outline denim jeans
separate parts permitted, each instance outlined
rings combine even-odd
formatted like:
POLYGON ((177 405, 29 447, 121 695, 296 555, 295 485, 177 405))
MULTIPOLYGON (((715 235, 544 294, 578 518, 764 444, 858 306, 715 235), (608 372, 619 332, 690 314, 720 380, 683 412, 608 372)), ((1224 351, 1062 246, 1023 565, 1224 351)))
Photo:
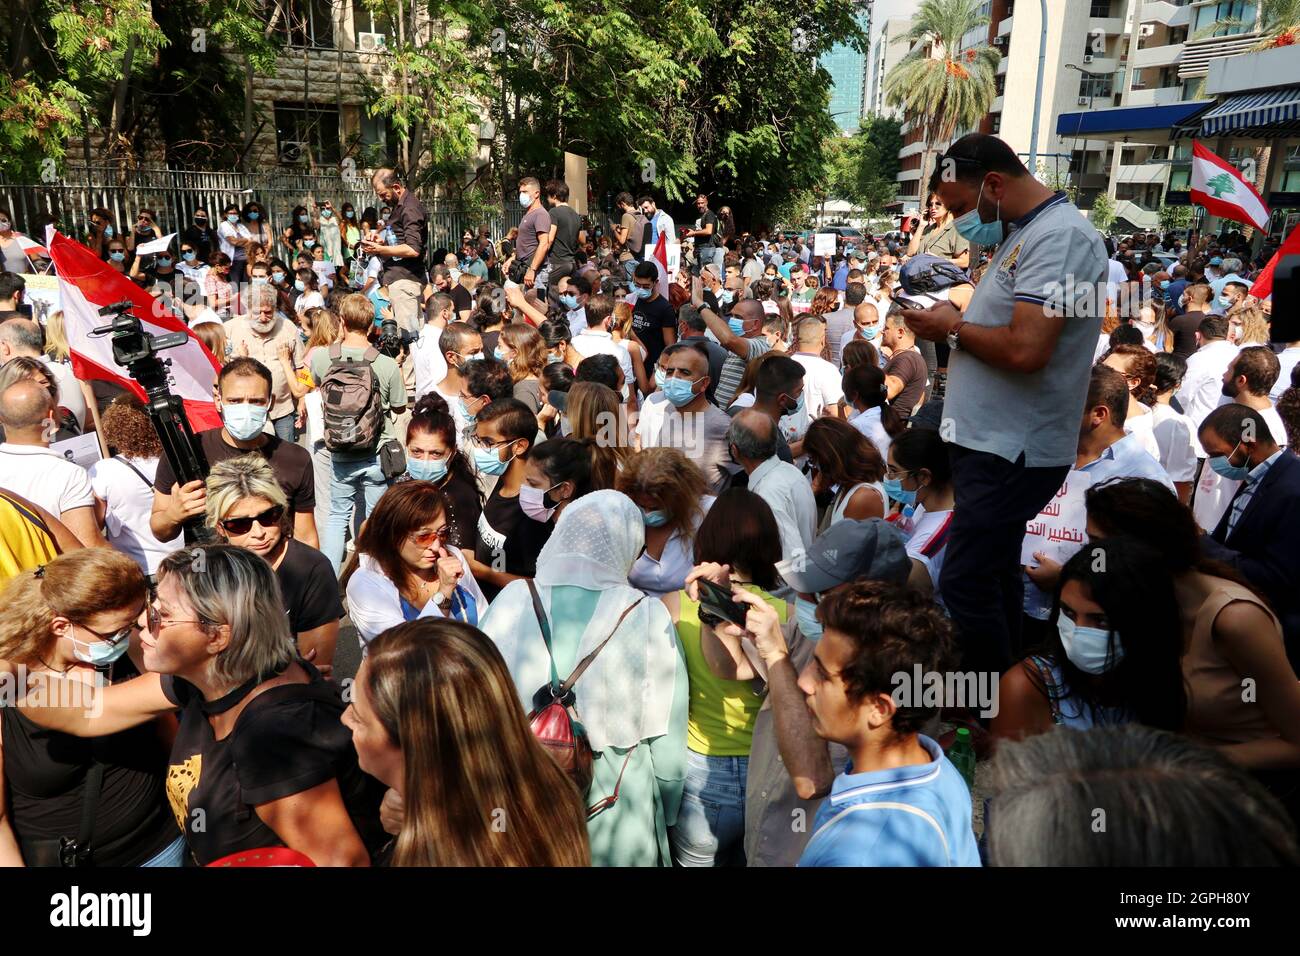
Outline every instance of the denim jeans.
POLYGON ((354 493, 359 489, 363 492, 365 510, 360 519, 371 513, 389 486, 376 457, 354 460, 340 460, 336 455, 331 462, 330 508, 327 522, 321 537, 322 551, 330 561, 337 575, 342 564, 344 554, 346 530, 353 511, 354 493))
POLYGON ((187 844, 184 836, 178 836, 174 841, 152 858, 141 865, 141 867, 184 867, 187 853, 187 844))
POLYGON ((669 833, 675 865, 685 867, 744 866, 744 811, 748 757, 705 756, 688 749, 685 785, 676 823, 669 833))
POLYGON ((291 443, 295 441, 295 413, 291 413, 282 417, 270 420, 276 436, 285 441, 291 443))
POLYGON ((710 264, 717 264, 720 273, 723 269, 726 251, 725 247, 717 246, 698 250, 697 255, 701 268, 710 264))

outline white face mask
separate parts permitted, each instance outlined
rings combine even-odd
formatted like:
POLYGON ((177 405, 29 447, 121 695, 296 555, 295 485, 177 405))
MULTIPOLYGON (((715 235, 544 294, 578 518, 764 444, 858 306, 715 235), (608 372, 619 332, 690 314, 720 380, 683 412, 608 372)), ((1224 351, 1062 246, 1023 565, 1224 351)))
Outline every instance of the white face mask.
POLYGON ((1104 629, 1077 626, 1063 611, 1059 614, 1057 625, 1063 648, 1071 663, 1086 673, 1096 675, 1102 674, 1113 668, 1123 659, 1124 653, 1119 637, 1115 636, 1113 657, 1109 655, 1110 632, 1104 629))

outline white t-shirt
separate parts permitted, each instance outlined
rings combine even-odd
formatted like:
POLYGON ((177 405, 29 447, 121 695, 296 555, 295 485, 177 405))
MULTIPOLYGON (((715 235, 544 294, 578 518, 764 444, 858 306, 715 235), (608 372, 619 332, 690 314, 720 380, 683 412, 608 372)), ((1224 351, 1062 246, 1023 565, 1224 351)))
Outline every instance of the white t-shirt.
POLYGON ((227 221, 223 220, 218 226, 217 231, 219 241, 220 251, 228 256, 233 260, 237 254, 242 257, 245 255, 244 250, 235 246, 230 242, 231 238, 247 239, 251 238, 251 234, 243 223, 232 224, 227 221))
POLYGON ((810 418, 815 419, 820 416, 825 408, 843 402, 842 374, 834 365, 817 355, 802 353, 795 353, 790 356, 804 368, 804 394, 807 411, 810 418))
POLYGON ((448 370, 445 355, 441 352, 439 343, 443 330, 431 324, 425 324, 421 329, 419 337, 412 344, 412 357, 414 365, 415 385, 415 397, 417 401, 431 390, 446 377, 448 370))
MULTIPOLYGON (((667 397, 660 391, 656 391, 647 396, 640 406, 636 429, 641 449, 653 447, 659 433, 669 405, 667 397)), ((752 404, 753 396, 749 396, 752 404)))
POLYGON ((1154 458, 1160 460, 1160 449, 1153 432, 1155 421, 1153 413, 1126 416, 1124 427, 1126 433, 1134 436, 1144 450, 1154 458))
POLYGON ((38 446, 16 445, 6 442, 0 444, 0 487, 11 491, 39 505, 56 516, 80 507, 93 506, 95 500, 89 477, 85 469, 50 449, 38 446))
POLYGON ((1178 412, 1166 404, 1157 404, 1152 408, 1153 432, 1159 451, 1158 460, 1174 482, 1188 482, 1194 479, 1197 462, 1196 450, 1192 442, 1193 426, 1187 416, 1178 412))
POLYGON ((910 519, 904 519, 898 523, 899 529, 907 536, 906 547, 907 554, 924 565, 929 573, 936 603, 944 606, 939 590, 939 581, 946 551, 947 541, 942 541, 937 548, 931 546, 937 536, 946 532, 953 514, 952 510, 928 513, 922 505, 918 505, 910 519))
MULTIPOLYGON (((876 348, 878 359, 878 367, 883 369, 885 362, 883 354, 880 349, 878 331, 874 338, 869 339, 855 326, 848 331, 841 339, 840 346, 841 366, 844 350, 850 343, 856 340, 866 341, 870 343, 876 348)), ((876 327, 881 328, 878 322, 876 327)))
POLYGON ((1280 367, 1280 373, 1277 381, 1269 393, 1269 400, 1275 404, 1283 392, 1291 386, 1291 378, 1294 367, 1300 362, 1300 346, 1295 346, 1284 349, 1278 356, 1280 367))
POLYGON ((566 318, 570 328, 571 338, 575 338, 580 335, 584 334, 588 329, 585 308, 585 306, 577 309, 566 312, 566 318))
POLYGON ((301 294, 294 303, 295 313, 301 316, 310 308, 324 308, 324 300, 320 292, 314 290, 301 294))
POLYGON ((881 423, 881 408, 877 406, 855 414, 848 420, 851 425, 872 442, 880 453, 882 460, 887 460, 888 451, 892 440, 881 423))
MULTIPOLYGON (((380 633, 405 622, 400 595, 396 586, 383 572, 371 556, 362 554, 360 558, 358 568, 349 580, 346 591, 350 619, 356 628, 363 648, 380 633)), ((458 585, 469 593, 480 621, 486 611, 488 603, 477 583, 461 550, 448 544, 446 551, 461 560, 463 574, 458 585)), ((431 598, 421 610, 420 617, 445 617, 446 605, 440 608, 431 598)))
POLYGON ((39 359, 50 371, 56 382, 59 393, 59 406, 70 410, 80 426, 85 427, 87 407, 79 382, 70 365, 55 361, 47 355, 40 355, 39 359))
POLYGON ((150 530, 150 518, 154 497, 152 486, 158 465, 158 458, 147 459, 114 457, 95 462, 88 471, 94 495, 106 503, 105 524, 110 545, 135 560, 146 575, 155 573, 162 559, 182 544, 181 540, 165 543, 157 539, 150 530))
POLYGON ((570 343, 571 348, 584 358, 600 354, 614 355, 623 371, 625 387, 635 382, 630 355, 626 346, 621 343, 614 342, 610 333, 588 328, 583 334, 574 336, 570 343))

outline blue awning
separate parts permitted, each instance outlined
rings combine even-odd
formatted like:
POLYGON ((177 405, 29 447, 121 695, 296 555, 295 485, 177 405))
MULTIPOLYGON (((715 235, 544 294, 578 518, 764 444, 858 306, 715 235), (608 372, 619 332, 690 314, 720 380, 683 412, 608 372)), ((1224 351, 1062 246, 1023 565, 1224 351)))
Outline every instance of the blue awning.
POLYGON ((1060 114, 1055 132, 1062 137, 1095 138, 1112 139, 1117 134, 1131 134, 1146 131, 1158 131, 1165 140, 1171 130, 1214 103, 1211 99, 1160 105, 1112 108, 1060 114))
POLYGON ((1300 87, 1287 87, 1266 91, 1230 96, 1204 114, 1201 120, 1199 135, 1205 137, 1228 135, 1263 138, 1279 137, 1300 130, 1300 87))

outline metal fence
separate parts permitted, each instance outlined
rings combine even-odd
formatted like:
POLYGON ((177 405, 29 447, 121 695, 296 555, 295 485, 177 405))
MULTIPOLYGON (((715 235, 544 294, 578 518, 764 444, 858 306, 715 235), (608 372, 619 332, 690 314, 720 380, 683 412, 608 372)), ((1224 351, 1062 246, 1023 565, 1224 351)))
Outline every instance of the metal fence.
MULTIPOLYGON (((111 212, 119 230, 131 230, 140 208, 153 209, 163 234, 185 229, 197 208, 207 209, 213 228, 221 221, 222 208, 230 203, 242 204, 255 199, 262 204, 276 236, 289 225, 292 211, 296 206, 329 199, 337 212, 349 200, 359 213, 369 206, 381 206, 367 176, 293 174, 277 170, 261 173, 207 172, 146 168, 123 172, 115 168, 93 167, 72 170, 67 177, 52 182, 14 183, 0 176, 0 207, 10 211, 16 229, 43 242, 45 223, 56 222, 62 231, 79 239, 88 231, 90 210, 101 206, 111 212)), ((495 211, 485 220, 456 204, 420 195, 429 215, 431 247, 455 247, 464 231, 488 224, 494 238, 501 238, 510 227, 518 225, 521 211, 513 205, 495 211)))

